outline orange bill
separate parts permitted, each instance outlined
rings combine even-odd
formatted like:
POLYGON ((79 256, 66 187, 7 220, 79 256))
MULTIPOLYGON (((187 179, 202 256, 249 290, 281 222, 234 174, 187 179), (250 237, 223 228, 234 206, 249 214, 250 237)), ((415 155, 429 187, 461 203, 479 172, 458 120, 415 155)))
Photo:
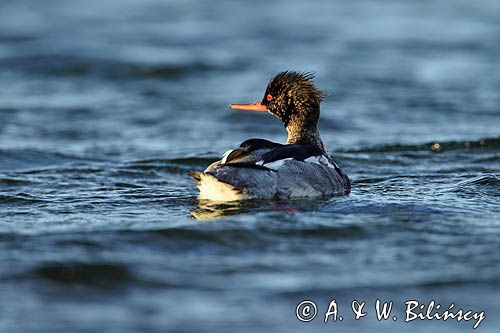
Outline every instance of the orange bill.
POLYGON ((260 101, 257 101, 257 102, 249 104, 231 104, 230 103, 229 108, 234 109, 252 111, 268 111, 266 107, 263 105, 262 105, 260 101))

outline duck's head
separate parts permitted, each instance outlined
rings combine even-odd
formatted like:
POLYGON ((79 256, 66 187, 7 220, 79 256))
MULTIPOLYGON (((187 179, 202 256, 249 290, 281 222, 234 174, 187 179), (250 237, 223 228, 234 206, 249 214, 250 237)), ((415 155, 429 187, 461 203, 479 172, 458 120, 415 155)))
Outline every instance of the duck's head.
POLYGON ((280 119, 283 123, 288 132, 288 143, 312 143, 323 147, 317 131, 317 126, 320 114, 320 105, 323 94, 315 86, 312 81, 314 74, 308 72, 304 73, 292 71, 279 72, 271 81, 267 86, 263 99, 254 103, 248 104, 230 104, 229 107, 235 109, 253 111, 266 111, 280 119))

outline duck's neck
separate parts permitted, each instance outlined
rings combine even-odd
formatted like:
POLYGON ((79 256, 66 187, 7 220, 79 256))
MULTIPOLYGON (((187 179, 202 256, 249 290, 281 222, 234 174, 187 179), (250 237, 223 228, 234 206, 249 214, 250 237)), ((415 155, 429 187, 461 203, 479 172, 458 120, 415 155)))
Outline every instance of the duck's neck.
POLYGON ((299 122, 291 122, 285 127, 288 133, 287 144, 310 144, 315 146, 319 148, 325 153, 325 148, 320 136, 317 126, 306 126, 299 122))

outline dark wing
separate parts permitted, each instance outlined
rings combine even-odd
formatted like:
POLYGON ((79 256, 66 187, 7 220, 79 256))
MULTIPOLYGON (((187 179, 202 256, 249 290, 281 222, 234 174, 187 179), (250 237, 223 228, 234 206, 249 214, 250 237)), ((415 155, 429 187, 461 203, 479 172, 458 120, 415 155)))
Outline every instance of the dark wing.
POLYGON ((226 154, 221 161, 221 165, 237 167, 241 167, 272 170, 277 166, 282 164, 280 162, 292 159, 299 161, 303 161, 312 156, 321 156, 322 152, 319 148, 311 145, 305 145, 291 144, 287 145, 277 144, 266 140, 258 139, 252 139, 246 141, 240 145, 240 148, 231 151, 226 154))
POLYGON ((284 145, 272 142, 268 140, 260 139, 249 139, 240 144, 239 148, 234 149, 225 153, 221 161, 221 164, 235 163, 240 162, 255 162, 256 154, 251 154, 257 151, 267 150, 271 150, 275 148, 284 146, 284 145))
POLYGON ((292 158, 299 161, 303 161, 308 158, 314 156, 320 156, 323 154, 322 150, 317 147, 310 145, 291 144, 289 145, 283 145, 279 147, 273 149, 263 155, 262 158, 263 164, 269 163, 281 160, 292 158))
POLYGON ((323 151, 319 148, 312 145, 290 144, 280 144, 267 140, 254 138, 247 140, 240 144, 239 148, 234 149, 226 152, 220 161, 215 162, 206 169, 205 172, 212 172, 221 167, 250 168, 269 171, 274 171, 283 165, 283 163, 289 160, 304 161, 311 157, 323 155, 323 151))

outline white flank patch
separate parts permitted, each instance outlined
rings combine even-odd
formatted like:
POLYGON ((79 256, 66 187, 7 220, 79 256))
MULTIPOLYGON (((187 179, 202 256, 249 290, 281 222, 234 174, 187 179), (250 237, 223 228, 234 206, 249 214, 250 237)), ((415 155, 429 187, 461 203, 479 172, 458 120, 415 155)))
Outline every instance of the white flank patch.
POLYGON ((244 199, 245 195, 231 185, 220 181, 212 175, 204 174, 199 175, 201 178, 197 186, 200 192, 199 199, 202 199, 218 201, 231 201, 244 199))
POLYGON ((327 166, 331 168, 335 169, 335 165, 331 164, 328 159, 328 158, 322 155, 320 156, 313 156, 308 158, 304 160, 304 162, 311 163, 319 164, 320 165, 327 166))
POLYGON ((261 161, 254 163, 258 165, 262 165, 268 168, 275 170, 279 169, 280 167, 284 165, 285 162, 294 159, 292 158, 284 158, 286 159, 277 160, 269 163, 263 164, 262 161, 261 161), (260 162, 260 164, 258 163, 260 162))

